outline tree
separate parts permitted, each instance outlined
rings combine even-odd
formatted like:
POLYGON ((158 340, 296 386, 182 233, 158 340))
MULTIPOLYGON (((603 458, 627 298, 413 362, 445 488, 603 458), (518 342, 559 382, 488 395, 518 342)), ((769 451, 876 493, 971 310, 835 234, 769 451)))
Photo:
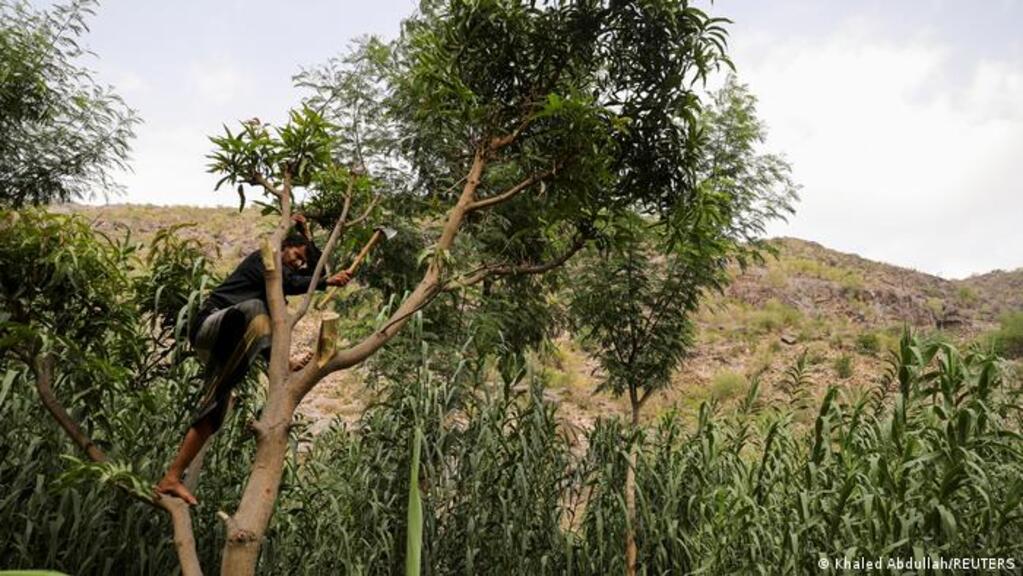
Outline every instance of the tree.
POLYGON ((709 290, 721 290, 728 280, 727 266, 734 258, 744 265, 747 259, 759 257, 760 238, 768 221, 792 212, 796 193, 789 167, 780 157, 760 153, 756 146, 764 141, 764 127, 755 114, 755 99, 731 75, 701 117, 705 140, 701 148, 700 180, 690 201, 676 208, 672 227, 664 228, 636 217, 617 228, 619 236, 606 243, 604 249, 591 251, 575 267, 579 282, 570 304, 579 336, 593 347, 607 378, 598 389, 609 390, 615 397, 628 393, 631 423, 629 454, 624 490, 626 508, 625 561, 627 574, 634 575, 637 569, 636 467, 638 458, 641 409, 653 394, 669 385, 673 373, 694 344, 690 315, 696 310, 703 294, 709 290))
POLYGON ((31 376, 42 405, 88 460, 67 470, 67 477, 90 475, 107 479, 130 496, 169 514, 183 572, 196 573, 198 566, 188 505, 175 498, 153 498, 146 483, 136 474, 134 464, 145 460, 147 436, 138 432, 146 426, 136 418, 138 410, 104 411, 112 396, 147 396, 146 388, 167 384, 185 388, 198 369, 195 362, 189 362, 184 334, 175 333, 175 325, 195 307, 198 288, 209 279, 205 261, 195 244, 175 238, 172 231, 159 233, 150 248, 144 268, 131 241, 116 242, 94 233, 85 219, 28 209, 21 211, 0 211, 0 340, 0 368, 9 369, 19 362, 31 376), (69 397, 76 406, 66 406, 69 397))
MULTIPOLYGON (((680 214, 702 197, 696 185, 701 140, 695 84, 726 61, 722 23, 685 2, 655 0, 639 3, 563 1, 539 7, 523 2, 432 1, 422 3, 419 13, 405 21, 402 36, 390 45, 373 43, 352 61, 368 62, 372 81, 332 95, 330 106, 306 106, 292 113, 287 123, 274 129, 254 119, 214 140, 211 168, 245 197, 245 185, 258 189, 281 219, 262 247, 273 332, 265 407, 251 426, 256 438, 255 456, 237 510, 224 516, 227 528, 221 568, 223 574, 253 574, 274 508, 288 451, 288 432, 298 403, 328 374, 357 366, 381 351, 411 319, 442 299, 463 301, 470 312, 490 312, 505 321, 517 312, 514 307, 490 304, 524 299, 538 306, 548 288, 539 278, 564 265, 595 238, 619 238, 617 230, 638 213, 671 231, 688 224, 680 214), (324 314, 315 359, 296 372, 287 366, 293 327, 312 308, 311 290, 293 311, 287 308, 282 291, 280 245, 290 225, 296 187, 307 189, 311 205, 333 211, 331 228, 313 276, 320 277, 345 234, 368 236, 371 216, 388 213, 429 239, 412 271, 401 271, 412 284, 360 332, 349 333, 355 344, 341 348, 336 341, 338 314, 324 314), (324 115, 340 108, 382 137, 369 139, 338 131, 324 115), (371 100, 385 103, 368 120, 355 105, 371 100)), ((342 61, 341 73, 368 74, 342 61)))
POLYGON ((17 208, 25 205, 67 201, 92 196, 97 190, 107 193, 118 188, 109 175, 109 170, 126 167, 129 140, 139 119, 110 88, 96 84, 92 72, 77 62, 88 52, 78 44, 87 29, 86 18, 93 14, 94 0, 80 0, 58 5, 48 10, 36 10, 22 0, 1 0, 0 5, 0 174, 0 204, 17 208))
MULTIPOLYGON (((538 275, 560 267, 598 233, 610 235, 622 215, 642 211, 674 228, 673 214, 695 197, 698 99, 691 86, 724 60, 720 22, 681 2, 557 3, 540 8, 527 3, 423 2, 420 13, 405 21, 402 37, 389 47, 374 43, 352 61, 373 63, 375 100, 388 104, 372 122, 384 137, 376 149, 359 143, 354 128, 341 137, 330 138, 331 127, 310 107, 273 135, 257 124, 219 140, 213 168, 231 182, 258 185, 281 212, 281 224, 264 248, 274 332, 267 403, 257 423, 257 454, 240 505, 229 521, 222 570, 230 574, 252 574, 258 557, 260 541, 271 516, 287 446, 286 431, 297 403, 327 374, 363 363, 394 338, 409 319, 438 298, 454 292, 482 307, 503 287, 537 293, 538 285, 516 285, 516 278, 538 275), (316 269, 319 276, 345 227, 354 195, 372 165, 408 165, 407 177, 388 208, 434 236, 420 257, 425 268, 407 296, 366 337, 345 349, 320 348, 313 363, 293 374, 286 368, 292 326, 310 307, 308 295, 293 314, 285 308, 280 287, 278 245, 289 223, 293 186, 310 186, 312 195, 340 197, 340 212, 316 269)), ((372 123, 358 114, 365 89, 333 92, 325 101, 366 126, 372 123)))

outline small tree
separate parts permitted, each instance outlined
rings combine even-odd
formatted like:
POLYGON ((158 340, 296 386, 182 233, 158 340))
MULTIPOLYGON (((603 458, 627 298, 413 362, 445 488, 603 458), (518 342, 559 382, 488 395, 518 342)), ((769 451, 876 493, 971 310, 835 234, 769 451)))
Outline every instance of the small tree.
POLYGON ((764 127, 755 115, 755 99, 731 75, 702 116, 705 138, 699 172, 700 182, 688 203, 676 206, 670 227, 659 227, 638 217, 617 228, 618 235, 601 250, 594 250, 578 264, 578 287, 570 305, 581 337, 593 346, 607 378, 598 390, 609 390, 614 396, 628 395, 630 406, 629 458, 624 487, 626 510, 625 558, 626 574, 635 575, 638 561, 636 538, 636 470, 639 448, 640 410, 654 393, 670 384, 672 374, 693 345, 691 317, 706 290, 720 290, 728 281, 727 266, 734 258, 744 265, 750 257, 759 257, 760 238, 767 222, 791 212, 797 191, 789 176, 789 166, 779 157, 760 153, 756 146, 764 140, 764 127))
POLYGON ((1 0, 0 5, 0 107, 0 205, 17 206, 67 201, 92 196, 98 189, 105 193, 117 188, 107 173, 113 168, 126 168, 128 145, 139 118, 110 88, 97 85, 90 70, 77 63, 87 52, 78 43, 87 30, 86 17, 92 14, 95 1, 87 0, 59 4, 48 10, 35 10, 22 0, 1 0))
MULTIPOLYGON (((700 147, 699 100, 692 86, 725 60, 721 23, 683 2, 659 0, 640 3, 563 1, 537 7, 531 2, 471 2, 430 0, 404 24, 402 36, 391 45, 372 43, 337 65, 340 78, 361 79, 292 114, 286 124, 274 129, 254 119, 216 139, 211 168, 245 197, 245 186, 255 186, 281 218, 261 247, 273 333, 265 407, 253 424, 257 448, 237 510, 223 515, 227 528, 221 568, 222 574, 254 574, 281 483, 288 447, 288 431, 298 404, 326 375, 364 363, 394 339, 412 317, 440 298, 459 298, 470 311, 492 312, 506 320, 518 312, 514 306, 489 306, 526 297, 535 306, 543 302, 544 283, 529 281, 566 264, 598 235, 615 243, 642 213, 679 237, 690 223, 681 216, 689 205, 706 201, 696 188, 700 147), (384 213, 428 239, 416 264, 400 272, 410 284, 407 293, 391 293, 396 305, 384 308, 351 345, 340 349, 335 339, 338 315, 325 315, 314 360, 296 372, 288 367, 293 328, 312 306, 312 288, 294 309, 287 308, 282 289, 280 244, 290 225, 296 188, 308 190, 309 204, 323 209, 320 219, 332 228, 313 274, 314 286, 346 233, 369 235, 369 218, 384 213)), ((186 545, 181 548, 182 559, 196 558, 186 545)), ((197 562, 182 563, 187 573, 194 573, 197 562)))
POLYGON ((198 563, 188 505, 175 498, 153 498, 146 482, 137 476, 135 464, 145 464, 148 447, 137 422, 126 424, 137 412, 104 410, 112 396, 146 396, 145 388, 171 384, 183 392, 198 369, 195 362, 180 361, 187 357, 184 334, 173 332, 181 314, 187 318, 190 308, 181 304, 196 299, 198 288, 209 279, 205 261, 195 243, 179 240, 169 231, 160 232, 149 249, 146 266, 142 265, 131 241, 115 242, 93 231, 86 219, 31 209, 18 212, 0 211, 0 347, 0 369, 22 364, 22 372, 31 374, 39 398, 49 414, 90 461, 72 466, 66 473, 67 478, 94 477, 104 478, 136 499, 169 512, 182 571, 196 574, 198 563), (125 439, 124 430, 136 432, 125 439), (69 408, 64 402, 73 397, 69 408))
MULTIPOLYGON (((421 13, 405 22, 402 37, 389 48, 379 44, 348 62, 371 62, 375 81, 329 95, 318 109, 336 105, 361 126, 379 126, 374 147, 358 138, 354 124, 340 136, 312 108, 293 115, 291 123, 273 133, 257 123, 248 124, 241 133, 218 138, 213 168, 232 183, 258 185, 281 213, 280 224, 263 248, 273 333, 267 401, 260 420, 252 424, 258 438, 255 461, 237 511, 229 517, 222 573, 251 574, 255 570, 260 543, 272 513, 287 449, 287 429, 297 404, 325 375, 363 363, 397 335, 410 318, 443 294, 460 293, 475 303, 489 302, 497 284, 517 277, 539 275, 564 265, 599 231, 611 239, 623 216, 638 210, 657 216, 670 230, 683 222, 672 217, 695 196, 698 100, 690 86, 722 61, 723 31, 715 20, 684 3, 558 3, 539 8, 527 3, 473 3, 432 1, 421 4, 421 13), (347 218, 367 167, 408 166, 386 209, 434 236, 420 257, 425 270, 402 302, 364 338, 346 349, 334 350, 328 338, 305 369, 290 373, 287 364, 292 328, 310 307, 310 293, 292 314, 285 305, 281 289, 279 245, 289 225, 294 187, 309 186, 314 197, 335 196, 338 215, 313 276, 319 278, 343 231, 352 226, 347 218), (366 119, 357 108, 370 88, 387 104, 377 118, 366 119)), ((368 180, 370 190, 389 180, 368 180)), ((341 73, 359 73, 341 63, 341 73)), ((363 200, 365 215, 373 200, 363 200)), ((334 332, 325 323, 322 334, 334 332)))

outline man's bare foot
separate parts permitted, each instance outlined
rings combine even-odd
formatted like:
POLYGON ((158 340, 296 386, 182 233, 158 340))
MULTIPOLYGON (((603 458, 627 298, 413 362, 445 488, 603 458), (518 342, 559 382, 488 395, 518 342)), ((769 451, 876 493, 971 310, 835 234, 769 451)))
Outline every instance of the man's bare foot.
POLYGON ((291 371, 296 371, 301 369, 312 359, 313 355, 312 351, 309 351, 295 356, 289 359, 289 366, 291 371))
POLYGON ((197 500, 179 479, 169 478, 165 477, 155 486, 155 491, 159 494, 165 494, 179 498, 190 505, 194 505, 199 504, 197 500))

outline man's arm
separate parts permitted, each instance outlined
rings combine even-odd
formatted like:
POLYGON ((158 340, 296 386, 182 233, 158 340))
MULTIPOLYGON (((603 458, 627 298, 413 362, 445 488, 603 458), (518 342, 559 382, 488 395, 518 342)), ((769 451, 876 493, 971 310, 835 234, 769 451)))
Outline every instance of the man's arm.
MULTIPOLYGON (((287 295, 296 295, 306 293, 312 280, 312 276, 303 274, 289 272, 285 270, 283 280, 284 293, 287 295)), ((316 287, 317 290, 324 290, 329 286, 336 286, 340 287, 346 285, 350 280, 350 276, 346 271, 342 271, 328 278, 321 278, 316 287)))
POLYGON ((295 223, 295 227, 299 232, 303 236, 308 240, 312 241, 312 237, 307 218, 302 214, 294 214, 291 220, 295 223))

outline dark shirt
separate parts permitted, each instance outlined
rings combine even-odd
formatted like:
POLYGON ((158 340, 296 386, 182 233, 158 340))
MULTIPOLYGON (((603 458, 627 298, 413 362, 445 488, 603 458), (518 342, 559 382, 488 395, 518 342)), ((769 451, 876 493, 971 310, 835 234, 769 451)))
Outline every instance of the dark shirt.
MULTIPOLYGON (((268 306, 264 273, 265 269, 260 252, 256 251, 248 255, 224 281, 213 290, 204 302, 190 327, 190 337, 193 341, 204 320, 212 313, 250 299, 259 299, 268 306)), ((312 275, 283 266, 283 291, 285 295, 305 294, 312 280, 312 275)), ((321 278, 316 288, 323 291, 326 287, 326 278, 321 278)))

